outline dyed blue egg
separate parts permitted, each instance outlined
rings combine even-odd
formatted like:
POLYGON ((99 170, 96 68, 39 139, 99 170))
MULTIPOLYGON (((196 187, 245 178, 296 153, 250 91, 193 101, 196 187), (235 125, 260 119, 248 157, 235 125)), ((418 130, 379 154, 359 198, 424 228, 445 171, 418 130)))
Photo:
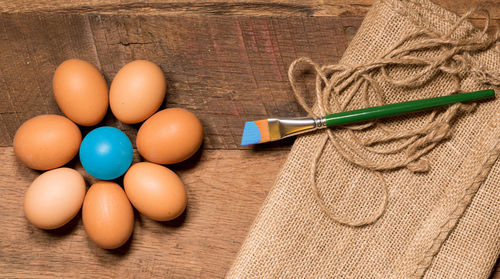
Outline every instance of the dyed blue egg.
POLYGON ((79 152, 80 160, 84 168, 89 174, 98 179, 105 180, 109 180, 117 178, 124 174, 131 165, 133 157, 133 150, 132 145, 128 137, 121 130, 111 127, 101 127, 93 130, 85 136, 81 144, 79 152))

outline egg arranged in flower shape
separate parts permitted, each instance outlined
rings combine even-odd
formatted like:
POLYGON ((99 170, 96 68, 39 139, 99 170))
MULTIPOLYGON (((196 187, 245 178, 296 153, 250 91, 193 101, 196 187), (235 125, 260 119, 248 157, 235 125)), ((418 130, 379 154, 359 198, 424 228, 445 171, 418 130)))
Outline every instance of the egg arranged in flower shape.
POLYGON ((132 145, 128 137, 123 132, 116 128, 112 127, 101 127, 93 130, 85 136, 80 147, 80 160, 85 170, 94 177, 103 180, 109 180, 117 178, 124 174, 132 163, 133 155, 133 150, 132 145))
POLYGON ((198 150, 202 143, 203 137, 203 131, 201 122, 196 115, 189 111, 179 108, 170 108, 158 112, 148 119, 140 128, 137 135, 136 142, 138 152, 147 160, 159 164, 174 164, 185 160, 192 156, 198 150))
POLYGON ((131 205, 123 189, 117 183, 106 181, 99 181, 92 185, 89 189, 83 203, 82 213, 83 225, 89 237, 99 246, 105 249, 114 249, 120 247, 129 239, 132 234, 134 226, 134 213, 131 205))
POLYGON ((62 166, 70 161, 78 152, 82 138, 79 128, 70 120, 63 116, 47 114, 49 115, 39 115, 27 121, 20 126, 16 132, 13 143, 15 153, 18 159, 30 168, 38 170, 50 170, 62 166))
POLYGON ((63 226, 76 216, 80 209, 84 199, 86 188, 84 179, 78 171, 68 168, 58 168, 44 173, 37 177, 31 184, 25 194, 24 203, 24 210, 26 218, 35 226, 44 229, 55 229, 63 226))
POLYGON ((129 63, 122 67, 113 79, 110 90, 110 106, 114 116, 123 123, 132 124, 138 123, 144 121, 159 109, 164 99, 166 92, 166 82, 162 71, 159 66, 151 62, 144 60, 137 60, 129 63))
POLYGON ((127 172, 124 177, 124 189, 130 201, 137 210, 144 215, 154 220, 161 221, 168 221, 176 218, 182 214, 186 206, 187 200, 186 190, 182 181, 173 171, 163 166, 148 162, 141 162, 133 165, 127 172))
POLYGON ((53 79, 53 90, 56 101, 62 112, 70 119, 76 123, 83 126, 93 126, 99 123, 105 117, 108 107, 108 90, 106 82, 101 74, 95 66, 85 61, 77 59, 71 59, 65 61, 59 65, 55 72, 53 79))

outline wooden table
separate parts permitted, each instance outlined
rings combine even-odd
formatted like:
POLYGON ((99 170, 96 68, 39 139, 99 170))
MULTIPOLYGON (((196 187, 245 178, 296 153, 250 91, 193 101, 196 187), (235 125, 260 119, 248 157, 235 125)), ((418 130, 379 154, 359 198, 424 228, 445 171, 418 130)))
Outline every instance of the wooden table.
MULTIPOLYGON (((104 278, 129 277, 206 278, 223 277, 234 259, 291 146, 293 139, 251 148, 239 146, 244 121, 277 116, 299 116, 304 114, 292 97, 287 77, 287 67, 296 57, 307 56, 321 64, 338 61, 374 0, 286 1, 221 1, 178 1, 154 0, 146 4, 131 0, 77 1, 56 1, 0 0, 0 277, 95 277, 104 278), (169 84, 164 107, 183 107, 196 113, 203 121, 205 136, 203 147, 192 159, 171 167, 181 176, 188 190, 188 209, 179 219, 164 223, 152 221, 136 213, 135 231, 130 241, 120 249, 108 251, 99 248, 87 238, 79 215, 63 228, 51 231, 37 229, 26 221, 23 212, 23 195, 30 183, 40 172, 29 169, 15 159, 11 141, 16 130, 25 120, 40 114, 52 113, 61 114, 52 96, 51 79, 57 65, 68 58, 84 59, 99 67, 109 84, 121 66, 134 59, 147 59, 160 65, 169 84)), ((462 14, 480 1, 437 0, 440 5, 462 14)), ((134 143, 138 125, 127 125, 117 122, 109 112, 103 124, 114 126, 124 130, 134 143)), ((500 23, 500 4, 495 0, 485 2, 496 23, 500 23)), ((76 159, 68 165, 82 171, 89 185, 96 180, 86 175, 76 159)), ((478 22, 482 16, 476 16, 473 21, 478 22)))

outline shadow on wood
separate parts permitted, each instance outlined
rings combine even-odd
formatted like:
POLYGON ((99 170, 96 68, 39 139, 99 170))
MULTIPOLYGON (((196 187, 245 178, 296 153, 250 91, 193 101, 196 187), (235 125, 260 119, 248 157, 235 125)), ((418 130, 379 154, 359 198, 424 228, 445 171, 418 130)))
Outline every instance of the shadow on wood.
POLYGON ((188 214, 188 207, 186 207, 186 208, 180 216, 172 220, 168 221, 159 221, 158 223, 166 227, 173 228, 177 228, 182 226, 186 221, 188 214))
POLYGON ((192 156, 185 160, 176 164, 167 165, 163 165, 171 169, 177 171, 189 170, 190 169, 194 168, 199 163, 203 153, 204 147, 204 141, 203 141, 199 149, 192 156))
POLYGON ((81 220, 81 210, 80 210, 75 217, 68 222, 68 223, 61 227, 56 229, 50 230, 45 230, 39 229, 42 231, 47 235, 51 237, 54 237, 63 238, 67 236, 76 230, 81 220))

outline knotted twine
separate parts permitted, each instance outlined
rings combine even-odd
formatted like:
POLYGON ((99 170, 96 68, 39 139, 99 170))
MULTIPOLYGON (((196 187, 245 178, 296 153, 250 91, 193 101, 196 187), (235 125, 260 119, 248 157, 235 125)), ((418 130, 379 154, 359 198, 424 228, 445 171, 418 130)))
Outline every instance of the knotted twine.
MULTIPOLYGON (((388 50, 371 63, 359 65, 339 64, 320 66, 308 58, 297 58, 289 67, 288 75, 296 100, 309 115, 315 117, 322 117, 328 114, 344 111, 356 94, 361 94, 364 107, 384 105, 383 94, 380 83, 374 76, 381 76, 381 80, 399 88, 420 88, 439 74, 447 74, 453 81, 454 87, 450 89, 449 94, 462 92, 461 81, 467 73, 479 83, 494 86, 500 86, 500 74, 492 72, 473 60, 471 54, 485 51, 493 47, 499 42, 500 34, 497 29, 493 34, 487 34, 490 29, 490 16, 487 10, 475 8, 463 15, 454 25, 448 33, 441 35, 429 29, 422 28, 408 34, 388 50), (297 88, 296 69, 300 65, 311 65, 316 74, 315 86, 317 114, 306 102, 301 91, 297 88), (486 11, 487 17, 482 31, 472 33, 468 37, 456 39, 451 36, 477 9, 486 11), (398 78, 390 75, 389 68, 399 66, 412 67, 421 69, 418 73, 409 77, 398 78), (441 54, 431 57, 419 55, 424 51, 439 50, 441 54), (370 102, 369 92, 375 92, 375 102, 370 102)), ((458 104, 450 105, 443 113, 433 110, 421 127, 407 130, 396 130, 380 122, 371 122, 359 125, 340 126, 341 129, 346 129, 349 139, 334 133, 332 129, 325 129, 319 147, 313 157, 310 175, 310 181, 315 199, 323 212, 335 222, 352 227, 367 225, 373 223, 381 217, 387 207, 388 197, 387 184, 381 172, 405 167, 414 172, 427 172, 431 163, 423 156, 444 139, 449 138, 452 122, 460 111, 471 112, 476 104, 458 104), (331 142, 340 155, 349 162, 373 172, 381 180, 382 194, 380 206, 369 216, 358 221, 338 215, 327 207, 318 189, 316 179, 318 163, 328 142, 331 142), (371 161, 363 152, 370 152, 378 154, 389 154, 402 153, 402 158, 384 163, 371 161), (360 131, 375 127, 380 129, 385 133, 368 139, 358 137, 354 131, 360 131), (398 143, 395 147, 381 148, 376 145, 393 141, 398 143), (350 140, 362 148, 358 150, 350 140)))

